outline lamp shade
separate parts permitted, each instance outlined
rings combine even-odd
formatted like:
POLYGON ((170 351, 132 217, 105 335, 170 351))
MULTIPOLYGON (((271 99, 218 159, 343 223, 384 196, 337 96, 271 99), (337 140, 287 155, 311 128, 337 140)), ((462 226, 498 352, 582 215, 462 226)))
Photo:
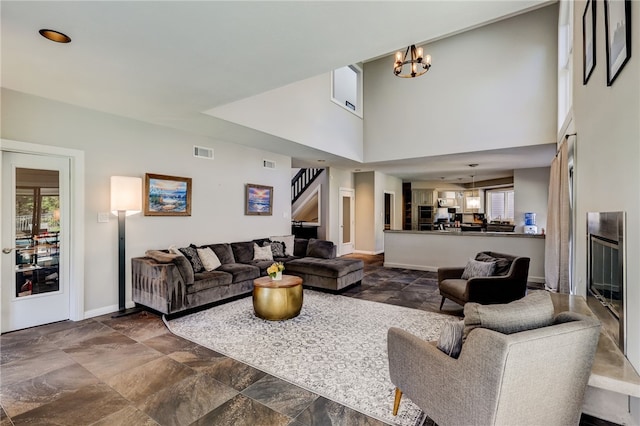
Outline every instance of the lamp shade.
POLYGON ((126 211, 127 216, 139 213, 142 209, 142 179, 137 177, 113 176, 111 178, 111 209, 112 213, 117 214, 118 211, 126 211))

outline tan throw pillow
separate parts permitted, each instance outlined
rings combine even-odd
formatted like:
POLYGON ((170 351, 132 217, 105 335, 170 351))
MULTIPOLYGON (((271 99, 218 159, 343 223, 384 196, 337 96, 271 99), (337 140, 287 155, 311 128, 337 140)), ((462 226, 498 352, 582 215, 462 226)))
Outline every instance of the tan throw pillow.
POLYGON ((207 247, 203 248, 197 248, 198 257, 199 257, 202 263, 204 268, 207 272, 212 271, 216 269, 221 266, 221 262, 211 248, 207 247))
POLYGON ((474 328, 480 327, 490 329, 505 334, 510 334, 551 325, 554 319, 554 308, 550 294, 546 291, 533 291, 521 299, 505 304, 480 305, 474 302, 466 303, 464 307, 464 340, 474 328))
POLYGON ((268 260, 272 261, 273 260, 273 256, 272 252, 271 247, 270 245, 263 247, 261 247, 254 243, 254 256, 253 260, 268 260))
POLYGON ((177 255, 172 253, 167 253, 163 251, 157 250, 148 250, 147 250, 144 255, 154 260, 159 263, 171 263, 175 259, 177 255))

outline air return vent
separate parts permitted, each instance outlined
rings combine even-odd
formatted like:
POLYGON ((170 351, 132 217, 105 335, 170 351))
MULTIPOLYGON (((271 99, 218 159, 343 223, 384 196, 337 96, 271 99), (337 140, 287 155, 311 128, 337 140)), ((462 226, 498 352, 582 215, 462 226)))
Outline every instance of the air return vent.
POLYGON ((269 169, 275 169, 276 167, 276 162, 271 160, 268 160, 264 159, 263 162, 263 167, 269 169))
POLYGON ((212 148, 208 148, 199 146, 193 146, 193 153, 194 157, 209 159, 214 159, 214 152, 212 148))

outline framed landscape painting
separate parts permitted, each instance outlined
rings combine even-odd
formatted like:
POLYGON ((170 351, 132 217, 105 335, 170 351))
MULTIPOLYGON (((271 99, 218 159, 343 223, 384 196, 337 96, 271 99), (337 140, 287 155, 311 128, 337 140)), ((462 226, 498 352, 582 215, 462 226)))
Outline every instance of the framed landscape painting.
POLYGON ((273 187, 269 186, 250 184, 246 184, 245 209, 245 215, 272 215, 273 195, 273 187))
POLYGON ((144 216, 191 216, 191 189, 192 179, 188 178, 146 173, 145 178, 144 205, 144 216))
POLYGON ((586 85, 594 69, 596 61, 596 40, 595 36, 596 20, 596 4, 594 0, 587 0, 583 16, 583 85, 586 85))
POLYGON ((631 56, 631 4, 630 0, 605 0, 604 4, 605 8, 606 57, 607 61, 607 86, 611 86, 616 78, 631 56))

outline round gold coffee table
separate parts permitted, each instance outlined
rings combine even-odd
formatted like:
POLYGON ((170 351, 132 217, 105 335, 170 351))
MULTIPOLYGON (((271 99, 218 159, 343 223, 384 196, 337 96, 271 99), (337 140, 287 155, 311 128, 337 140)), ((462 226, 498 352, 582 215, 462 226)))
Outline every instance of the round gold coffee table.
POLYGON ((274 281, 268 276, 258 278, 254 280, 253 299, 253 304, 255 315, 266 320, 278 321, 293 318, 299 315, 303 301, 302 278, 295 276, 287 275, 283 275, 281 281, 274 281))

